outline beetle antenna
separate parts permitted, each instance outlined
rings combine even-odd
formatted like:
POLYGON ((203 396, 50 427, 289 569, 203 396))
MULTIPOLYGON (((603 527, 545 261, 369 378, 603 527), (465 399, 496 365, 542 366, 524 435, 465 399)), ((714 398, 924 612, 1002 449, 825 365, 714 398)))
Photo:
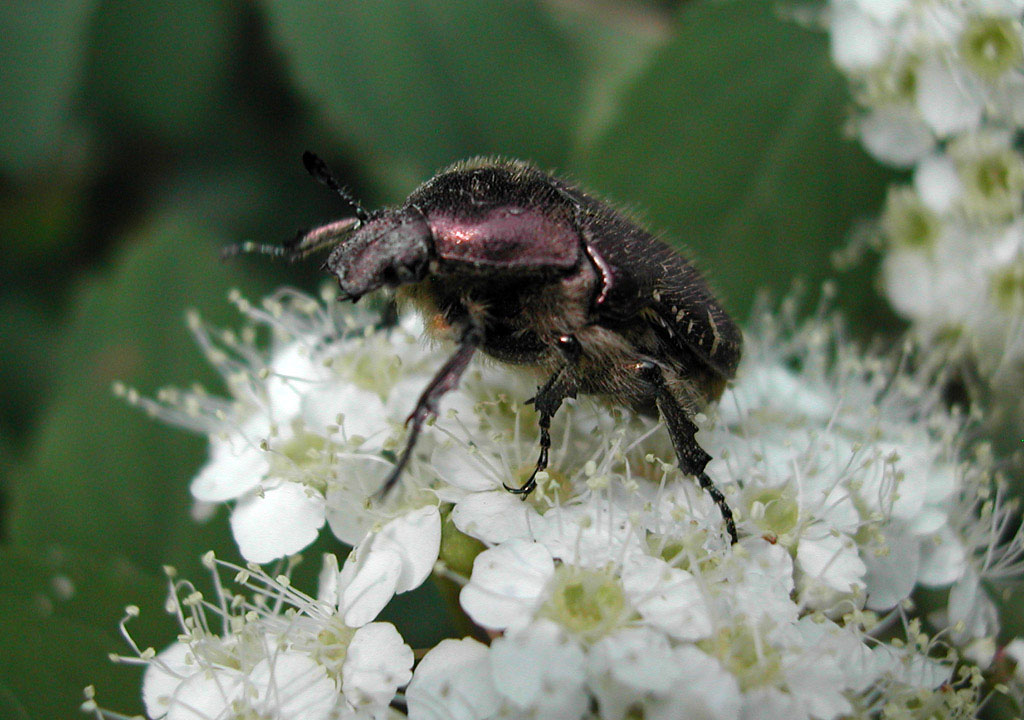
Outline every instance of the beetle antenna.
POLYGON ((242 254, 252 253, 285 258, 293 262, 300 260, 323 249, 333 247, 355 230, 362 221, 357 218, 345 218, 310 230, 298 233, 295 238, 281 245, 274 245, 246 242, 229 245, 220 250, 222 259, 230 258, 242 254))
POLYGON ((362 222, 357 218, 346 218, 306 231, 299 232, 295 238, 281 245, 262 244, 249 241, 228 245, 221 250, 221 258, 225 259, 244 254, 258 254, 285 258, 292 262, 300 260, 323 249, 335 246, 355 229, 362 222))
POLYGON ((369 214, 357 199, 345 188, 341 185, 323 160, 307 149, 303 154, 303 163, 308 173, 320 183, 336 192, 340 196, 354 209, 356 217, 361 223, 369 219, 369 214))

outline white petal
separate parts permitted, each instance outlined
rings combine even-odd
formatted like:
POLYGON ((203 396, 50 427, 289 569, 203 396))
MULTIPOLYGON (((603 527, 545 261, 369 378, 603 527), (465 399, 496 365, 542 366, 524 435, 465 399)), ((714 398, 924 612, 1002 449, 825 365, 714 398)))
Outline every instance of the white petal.
POLYGON ((184 643, 176 642, 158 654, 147 667, 143 678, 142 695, 147 714, 154 718, 163 716, 170 709, 170 702, 183 679, 198 671, 196 663, 187 663, 186 658, 190 653, 190 646, 184 643))
POLYGON ((963 186, 955 164, 948 155, 934 153, 922 159, 914 171, 914 186, 926 206, 936 213, 947 213, 963 193, 963 186))
POLYGON ((485 628, 499 630, 530 617, 546 585, 554 573, 554 562, 548 550, 541 544, 517 539, 480 553, 475 559, 470 581, 461 591, 460 604, 474 621, 485 628))
POLYGON ((984 108, 984 95, 980 80, 947 57, 929 57, 918 70, 916 88, 918 109, 927 123, 940 138, 977 128, 984 108))
POLYGON ((381 462, 371 456, 339 457, 335 479, 328 487, 326 499, 327 520, 333 534, 346 545, 355 546, 362 540, 380 518, 372 506, 368 507, 367 498, 379 490, 391 468, 389 463, 381 462))
POLYGON ((680 718, 693 718, 703 720, 738 720, 742 702, 742 698, 736 678, 722 667, 718 660, 689 645, 683 645, 674 651, 676 678, 667 697, 648 704, 644 714, 645 720, 676 720, 680 718))
MULTIPOLYGON (((259 700, 251 703, 259 717, 302 720, 325 720, 332 717, 336 707, 341 704, 341 698, 333 680, 327 676, 326 669, 303 652, 279 652, 255 665, 248 675, 249 682, 259 694, 259 700)), ((238 716, 247 716, 246 712, 238 716)))
POLYGON ((238 698, 242 695, 246 677, 237 671, 218 668, 196 672, 181 682, 170 701, 166 720, 207 720, 225 716, 232 701, 238 698))
POLYGON ((389 704, 400 686, 407 684, 412 676, 413 653, 392 624, 376 622, 365 625, 356 632, 348 648, 342 671, 344 695, 350 704, 357 706, 369 704, 383 707, 389 704))
POLYGON ((856 0, 857 4, 864 13, 868 14, 883 24, 889 24, 894 22, 902 12, 906 10, 910 0, 856 0))
POLYGON ((551 555, 567 563, 586 568, 604 568, 610 563, 638 551, 641 546, 640 537, 626 510, 612 503, 588 503, 569 507, 556 507, 546 513, 534 534, 549 550, 551 555))
POLYGON ((796 699, 792 695, 774 687, 763 687, 759 688, 753 688, 744 694, 741 715, 742 720, 790 720, 807 717, 807 713, 801 710, 796 699))
POLYGON ((921 552, 921 563, 917 579, 921 584, 935 587, 949 585, 961 577, 967 571, 967 552, 959 538, 948 526, 944 526, 938 532, 922 541, 921 552))
POLYGON ((556 720, 575 720, 583 715, 588 706, 588 695, 585 689, 585 658, 582 649, 562 631, 558 625, 549 621, 540 621, 511 636, 507 635, 497 639, 491 645, 490 660, 493 685, 508 704, 535 717, 556 720))
POLYGON ((488 459, 478 452, 473 452, 450 442, 435 449, 431 458, 431 464, 441 480, 469 492, 480 492, 494 489, 500 483, 495 466, 498 458, 488 459))
POLYGON ((667 636, 648 627, 622 629, 598 641, 588 652, 588 673, 590 677, 589 685, 598 702, 601 718, 608 720, 624 720, 632 707, 642 707, 641 703, 647 696, 666 694, 675 680, 675 660, 667 636))
POLYGON ((258 445, 265 438, 267 430, 261 420, 258 431, 255 426, 241 431, 226 438, 210 438, 210 458, 190 484, 190 491, 197 500, 216 503, 240 497, 254 488, 268 475, 270 468, 269 456, 258 445))
POLYGON ((730 581, 736 586, 729 612, 733 615, 744 615, 754 621, 759 617, 781 624, 795 623, 801 610, 791 596, 795 584, 793 578, 793 561, 788 551, 780 544, 772 544, 760 538, 753 537, 743 541, 743 547, 747 554, 743 557, 730 558, 730 562, 736 566, 738 578, 730 581))
POLYGON ((980 583, 980 577, 972 570, 968 569, 960 579, 951 586, 949 597, 949 625, 954 628, 954 636, 957 642, 991 635, 998 630, 998 613, 993 603, 980 583), (956 627, 960 623, 964 624, 960 628, 956 627))
POLYGON ((890 524, 881 529, 886 538, 887 554, 878 555, 868 550, 863 556, 868 571, 865 578, 867 597, 866 606, 873 610, 886 610, 894 607, 909 596, 917 580, 920 564, 920 541, 898 526, 890 524))
POLYGON ((298 341, 289 344, 278 351, 269 363, 270 374, 265 385, 270 414, 276 423, 282 425, 288 424, 300 411, 302 399, 312 388, 327 376, 326 368, 312 361, 309 347, 317 342, 317 338, 309 338, 308 342, 298 341))
POLYGON ((499 709, 500 697, 492 685, 487 646, 471 638, 459 640, 445 639, 427 653, 417 666, 413 678, 406 691, 410 720, 477 720, 490 717, 499 709))
POLYGON ((833 10, 830 31, 832 59, 838 67, 846 71, 866 69, 878 64, 883 60, 890 45, 890 39, 885 27, 875 19, 862 12, 859 8, 851 4, 833 5, 833 10))
POLYGON ((709 611, 700 586, 690 573, 671 566, 660 558, 642 557, 630 563, 623 570, 622 581, 632 606, 639 612, 646 622, 680 640, 695 640, 709 636, 713 628, 709 611))
POLYGON ((361 388, 350 382, 339 382, 318 386, 315 393, 308 393, 302 400, 302 415, 310 428, 318 432, 324 432, 328 426, 335 423, 339 415, 343 415, 343 430, 346 438, 350 439, 357 435, 368 440, 363 446, 364 450, 379 448, 387 436, 388 420, 383 402, 378 394, 361 388))
POLYGON ((396 586, 402 570, 402 558, 396 551, 388 547, 380 548, 373 552, 366 552, 360 545, 351 551, 342 569, 339 582, 342 591, 338 610, 343 614, 345 624, 350 627, 360 627, 373 620, 394 596, 396 586))
POLYGON ((811 717, 819 718, 835 718, 850 712, 852 706, 842 693, 848 680, 844 668, 832 655, 833 649, 825 646, 826 638, 821 638, 818 643, 809 642, 797 652, 789 653, 786 658, 785 675, 785 684, 789 686, 790 692, 800 700, 800 704, 811 717))
POLYGON ((911 108, 900 106, 890 107, 886 106, 870 112, 861 120, 859 128, 862 141, 867 151, 879 161, 900 168, 909 168, 931 151, 935 144, 934 136, 929 128, 911 108))
POLYGON ((514 538, 529 539, 532 534, 531 529, 539 525, 541 517, 532 504, 522 502, 519 497, 500 489, 468 495, 457 504, 451 514, 452 520, 459 530, 488 544, 496 545, 514 538))
POLYGON ((337 607, 340 599, 339 590, 339 568, 337 556, 324 552, 322 560, 322 567, 318 577, 318 587, 317 600, 333 608, 337 607))
POLYGON ((323 496, 309 492, 299 484, 287 482, 265 491, 262 496, 253 494, 239 501, 232 512, 230 520, 233 535, 243 557, 250 562, 265 563, 300 551, 314 541, 325 521, 325 505, 323 496))
POLYGON ((858 554, 854 543, 844 536, 833 537, 827 529, 817 528, 813 537, 808 533, 802 537, 797 549, 796 564, 804 575, 805 582, 819 583, 833 590, 843 593, 851 593, 855 586, 863 586, 866 567, 858 554))
POLYGON ((387 547, 398 553, 402 559, 402 570, 396 586, 396 593, 403 593, 418 587, 423 583, 433 570, 439 554, 441 532, 440 513, 436 506, 428 505, 402 515, 389 522, 377 533, 372 536, 371 552, 377 548, 387 547))

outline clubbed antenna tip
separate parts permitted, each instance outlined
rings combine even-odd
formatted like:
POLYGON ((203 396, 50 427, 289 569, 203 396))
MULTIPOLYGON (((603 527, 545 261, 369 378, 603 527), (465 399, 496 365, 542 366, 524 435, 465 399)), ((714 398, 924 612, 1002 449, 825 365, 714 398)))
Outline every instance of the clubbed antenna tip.
POLYGON ((308 150, 303 153, 302 160, 307 171, 312 177, 325 186, 334 191, 352 207, 358 220, 363 221, 368 220, 369 214, 349 191, 341 185, 323 160, 315 154, 308 150))

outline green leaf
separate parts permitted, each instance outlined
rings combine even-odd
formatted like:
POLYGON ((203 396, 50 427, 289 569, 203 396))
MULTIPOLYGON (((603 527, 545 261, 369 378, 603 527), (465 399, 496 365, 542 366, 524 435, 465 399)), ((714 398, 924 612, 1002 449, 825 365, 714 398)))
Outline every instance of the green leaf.
POLYGON ((469 3, 452 3, 441 0, 390 0, 372 3, 268 0, 264 3, 274 38, 283 52, 296 82, 319 107, 331 128, 354 147, 363 163, 398 198, 441 167, 468 155, 496 153, 516 155, 550 166, 562 163, 571 144, 571 134, 581 94, 581 73, 574 46, 564 39, 540 3, 479 0, 469 3))
POLYGON ((0 426, 4 429, 2 435, 8 434, 21 441, 34 412, 38 411, 37 403, 43 392, 53 364, 52 347, 57 334, 52 316, 36 303, 31 302, 23 296, 0 297, 0 315, 5 319, 0 328, 0 344, 4 349, 0 359, 0 426))
POLYGON ((126 120, 129 127, 175 140, 193 135, 223 103, 222 95, 229 89, 229 62, 235 25, 235 11, 226 0, 151 0, 141 3, 130 0, 101 0, 92 32, 93 53, 90 59, 87 101, 91 112, 103 118, 123 136, 126 120))
MULTIPOLYGON (((836 274, 830 263, 832 253, 843 244, 855 220, 877 214, 889 176, 841 133, 847 99, 846 81, 831 67, 825 35, 808 32, 775 16, 771 3, 755 0, 693 3, 684 11, 676 38, 659 52, 648 70, 622 99, 618 119, 581 162, 578 174, 604 193, 641 208, 657 228, 689 248, 734 309, 745 315, 760 288, 784 294, 797 276, 807 279, 813 286, 836 274)), ((840 304, 869 311, 881 305, 863 272, 841 286, 840 304)))
POLYGON ((0 25, 3 29, 4 39, 0 46, 0 101, 3 111, 0 115, 0 164, 9 173, 29 172, 57 159, 66 148, 71 123, 70 118, 71 104, 78 89, 84 66, 86 31, 93 0, 7 0, 0 4, 0 25))
POLYGON ((201 526, 190 519, 188 484, 204 457, 205 439, 161 425, 113 396, 111 382, 120 379, 150 394, 165 384, 187 385, 199 381, 220 388, 185 326, 185 310, 192 306, 216 323, 237 324, 238 316, 224 298, 233 285, 251 291, 237 266, 217 261, 217 250, 224 243, 188 220, 172 215, 143 230, 124 251, 106 277, 97 278, 80 292, 72 318, 60 344, 52 349, 56 369, 51 386, 51 401, 41 418, 24 469, 16 475, 11 492, 10 538, 17 543, 41 549, 56 543, 104 553, 115 547, 141 567, 154 568, 166 563, 184 567, 194 566, 201 553, 210 548, 230 557, 235 551, 222 518, 201 526))
POLYGON ((0 615, 3 619, 3 630, 0 634, 0 716, 7 718, 76 718, 85 685, 96 684, 102 705, 124 711, 141 710, 139 670, 111 663, 107 657, 110 652, 129 653, 129 648, 118 635, 117 627, 127 603, 138 604, 144 611, 129 627, 144 648, 150 641, 165 645, 175 640, 173 626, 161 607, 167 588, 157 577, 143 574, 122 559, 52 551, 43 556, 24 549, 0 548, 0 615))

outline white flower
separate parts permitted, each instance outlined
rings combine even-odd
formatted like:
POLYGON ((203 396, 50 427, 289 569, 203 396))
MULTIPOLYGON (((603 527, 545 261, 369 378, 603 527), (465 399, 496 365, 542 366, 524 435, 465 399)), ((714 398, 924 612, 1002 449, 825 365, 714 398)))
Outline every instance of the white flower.
MULTIPOLYGON (((399 491, 392 492, 387 505, 368 503, 393 467, 393 452, 402 435, 402 422, 413 406, 418 393, 410 395, 400 383, 425 387, 442 356, 419 347, 419 325, 408 322, 388 333, 365 332, 370 320, 353 310, 342 312, 293 291, 281 291, 255 308, 237 296, 233 299, 252 324, 273 329, 271 348, 257 347, 254 326, 235 332, 217 333, 192 317, 192 330, 208 358, 222 374, 233 397, 228 401, 197 392, 163 391, 158 402, 142 398, 132 391, 119 388, 128 399, 167 421, 206 433, 210 439, 210 459, 191 483, 194 497, 204 503, 232 502, 231 528, 242 555, 249 561, 263 563, 299 552, 315 539, 326 522, 341 541, 354 545, 377 523, 423 504, 421 498, 406 506, 399 491)), ((416 486, 415 471, 405 473, 410 486, 416 486)))
MULTIPOLYGON (((310 720, 345 717, 383 718, 399 687, 411 679, 412 652, 389 623, 370 623, 354 629, 332 611, 331 604, 314 600, 292 588, 287 580, 270 578, 253 565, 249 570, 239 569, 238 580, 252 592, 251 598, 226 592, 217 578, 218 602, 209 604, 187 583, 172 585, 170 610, 179 616, 182 633, 178 641, 160 653, 138 652, 148 666, 143 681, 143 699, 150 718, 173 720, 203 720, 232 718, 250 714, 263 718, 304 718, 310 720), (224 627, 218 634, 210 619, 220 619, 224 627)), ((216 576, 217 565, 210 554, 205 561, 216 576)))
MULTIPOLYGON (((551 465, 528 502, 506 492, 533 472, 539 448, 535 413, 521 404, 536 382, 502 367, 471 367, 453 401, 424 432, 400 495, 383 507, 365 507, 401 444, 400 418, 436 367, 437 356, 404 347, 405 331, 361 331, 334 318, 304 342, 322 362, 326 381, 299 382, 299 372, 261 390, 259 374, 247 375, 255 397, 279 396, 278 405, 298 414, 286 431, 259 418, 230 426, 268 437, 253 455, 248 441, 214 453, 227 468, 240 457, 263 476, 235 497, 231 523, 246 554, 268 557, 288 545, 278 532, 303 545, 327 517, 334 532, 356 544, 343 566, 326 557, 316 600, 255 568, 240 577, 258 596, 209 604, 226 622, 218 633, 200 616, 185 618, 185 634, 147 673, 146 703, 153 713, 225 712, 383 718, 396 691, 409 680, 412 654, 391 625, 373 621, 395 595, 418 587, 435 570, 463 584, 460 606, 491 638, 489 647, 475 640, 445 640, 425 654, 406 692, 411 718, 657 718, 837 718, 926 695, 941 701, 960 647, 991 645, 999 624, 984 582, 1011 575, 1020 567, 1024 535, 1003 544, 1011 516, 999 493, 989 499, 991 462, 960 454, 964 420, 947 412, 937 389, 885 358, 865 357, 846 345, 836 322, 820 316, 798 325, 793 302, 780 313, 761 312, 746 337, 744 361, 718 406, 697 417, 700 442, 714 458, 706 469, 735 512, 741 541, 730 546, 719 511, 707 492, 676 468, 672 444, 660 423, 583 398, 562 407, 552 431, 551 465), (924 585, 949 589, 949 603, 930 615, 952 647, 945 656, 911 619, 903 648, 878 640, 872 629, 903 618, 912 592, 924 585), (372 391, 361 425, 331 422, 324 407, 372 391), (336 398, 318 406, 320 390, 336 398), (388 360, 401 357, 402 373, 388 360)), ((944 249, 951 234, 914 230, 913 218, 956 211, 927 205, 909 189, 893 195, 890 228, 913 256, 944 249)), ((231 472, 202 475, 211 497, 223 502, 242 483, 220 482, 231 472)), ((979 690, 966 681, 955 696, 971 707, 979 690)), ((961 206, 967 189, 948 204, 961 206)))
POLYGON ((961 364, 980 377, 966 389, 998 407, 995 414, 1020 417, 1017 390, 1024 381, 1024 252, 1019 243, 1000 241, 1024 222, 1024 161, 1016 139, 1024 125, 1024 9, 1017 0, 922 0, 918 2, 830 0, 828 14, 834 63, 848 76, 858 111, 854 124, 866 149, 882 163, 914 170, 914 188, 892 187, 880 227, 885 240, 882 274, 885 295, 898 313, 913 322, 913 332, 924 346, 943 348, 949 355, 934 365, 961 364))
POLYGON ((392 520, 378 531, 369 533, 350 553, 340 573, 332 556, 326 556, 320 582, 322 600, 336 607, 349 627, 359 627, 376 617, 396 594, 410 591, 423 583, 432 570, 438 554, 440 542, 440 519, 437 507, 427 506, 392 520))

